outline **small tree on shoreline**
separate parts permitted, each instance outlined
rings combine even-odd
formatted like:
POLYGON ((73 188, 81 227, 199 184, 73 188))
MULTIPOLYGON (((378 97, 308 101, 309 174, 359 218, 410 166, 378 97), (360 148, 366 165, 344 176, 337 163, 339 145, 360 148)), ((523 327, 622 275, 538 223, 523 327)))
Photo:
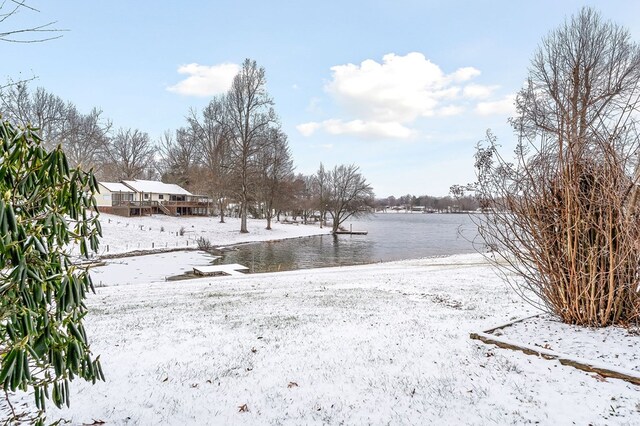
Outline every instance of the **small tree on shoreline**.
POLYGON ((363 176, 359 172, 359 168, 354 165, 345 165, 335 166, 331 171, 325 171, 322 163, 316 177, 317 180, 322 179, 322 183, 323 192, 318 198, 318 207, 321 213, 328 212, 332 219, 332 233, 338 231, 341 224, 351 217, 366 214, 373 203, 374 192, 363 176))

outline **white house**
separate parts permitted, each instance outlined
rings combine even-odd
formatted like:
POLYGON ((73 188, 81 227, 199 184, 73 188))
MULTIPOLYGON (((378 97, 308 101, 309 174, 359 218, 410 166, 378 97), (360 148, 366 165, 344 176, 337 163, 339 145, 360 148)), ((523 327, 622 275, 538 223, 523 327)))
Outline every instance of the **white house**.
POLYGON ((174 201, 186 201, 188 197, 193 197, 193 194, 176 184, 169 184, 157 181, 143 180, 123 180, 122 184, 135 192, 135 201, 155 201, 159 202, 174 201))
POLYGON ((133 201, 134 195, 133 190, 121 183, 107 182, 99 182, 98 185, 99 194, 95 197, 98 207, 110 207, 123 201, 133 201))
POLYGON ((212 204, 207 197, 193 194, 176 184, 169 184, 157 181, 143 180, 125 180, 119 183, 99 182, 100 194, 96 197, 100 211, 125 216, 134 216, 159 213, 176 216, 185 215, 207 215, 211 212, 212 204))

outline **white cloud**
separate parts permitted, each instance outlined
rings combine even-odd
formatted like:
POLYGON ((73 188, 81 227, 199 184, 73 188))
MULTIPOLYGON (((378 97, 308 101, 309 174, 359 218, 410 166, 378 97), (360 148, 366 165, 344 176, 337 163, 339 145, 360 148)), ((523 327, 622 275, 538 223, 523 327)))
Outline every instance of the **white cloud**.
POLYGON ((516 111, 515 106, 515 94, 510 94, 499 100, 495 101, 491 101, 481 102, 476 105, 475 112, 480 115, 484 116, 496 114, 510 115, 508 116, 514 115, 516 111))
POLYGON ((311 122, 302 124, 297 126, 298 131, 305 136, 310 136, 318 130, 321 129, 330 134, 335 135, 354 135, 374 139, 385 138, 402 139, 406 139, 415 135, 414 131, 398 122, 382 122, 357 120, 345 121, 338 119, 331 119, 320 122, 311 122))
POLYGON ((440 102, 456 99, 462 91, 455 83, 468 80, 480 74, 478 70, 471 67, 461 68, 450 74, 445 74, 438 66, 427 59, 422 53, 413 52, 401 57, 392 53, 385 55, 380 63, 370 59, 364 61, 359 65, 349 64, 332 67, 333 75, 332 81, 326 86, 326 90, 345 106, 349 112, 365 120, 406 123, 412 122, 419 117, 427 117, 435 115, 440 102))
MULTIPOLYGON (((458 116, 470 109, 481 115, 498 114, 512 111, 513 95, 495 101, 494 92, 499 89, 499 85, 482 85, 472 81, 482 73, 474 67, 463 67, 447 73, 419 52, 412 52, 403 56, 390 53, 383 56, 380 62, 370 58, 358 64, 346 64, 333 66, 331 79, 325 86, 325 90, 342 108, 343 117, 335 117, 322 121, 299 124, 298 129, 303 136, 310 136, 319 130, 334 135, 354 135, 367 138, 409 139, 416 136, 415 123, 422 118, 458 116)), ((313 98, 307 111, 314 112, 317 100, 313 98)))
POLYGON ((462 93, 465 98, 476 99, 485 99, 491 96, 492 93, 500 87, 496 85, 490 86, 475 84, 472 83, 465 86, 462 93))
POLYGON ((464 67, 455 71, 452 75, 453 80, 457 82, 462 82, 467 81, 471 79, 480 75, 481 73, 480 71, 472 67, 464 67))
POLYGON ((303 123, 296 126, 296 129, 304 136, 311 136, 317 130, 321 127, 321 123, 310 122, 308 123, 303 123))
POLYGON ((437 115, 442 116, 451 116, 458 115, 464 112, 465 108, 461 106, 453 105, 449 105, 441 108, 437 111, 437 115))
POLYGON ((200 96, 204 97, 211 96, 223 93, 228 90, 235 76, 240 70, 240 66, 236 64, 226 63, 210 66, 191 63, 192 64, 183 65, 178 68, 178 73, 187 75, 188 77, 174 85, 167 87, 167 90, 176 93, 189 96, 200 96))
MULTIPOLYGON (((300 124, 297 129, 305 136, 310 136, 318 130, 334 135, 347 134, 370 138, 384 138, 405 139, 413 137, 418 133, 411 128, 414 122, 422 117, 449 116, 462 114, 469 101, 475 99, 486 99, 497 86, 483 86, 469 81, 480 75, 480 71, 472 67, 464 67, 447 74, 440 67, 429 60, 422 53, 412 52, 403 56, 392 53, 384 55, 381 62, 369 59, 357 64, 337 65, 331 68, 333 78, 324 88, 337 102, 352 119, 334 118, 325 121, 300 124)), ((312 99, 311 110, 315 109, 316 101, 312 99)))

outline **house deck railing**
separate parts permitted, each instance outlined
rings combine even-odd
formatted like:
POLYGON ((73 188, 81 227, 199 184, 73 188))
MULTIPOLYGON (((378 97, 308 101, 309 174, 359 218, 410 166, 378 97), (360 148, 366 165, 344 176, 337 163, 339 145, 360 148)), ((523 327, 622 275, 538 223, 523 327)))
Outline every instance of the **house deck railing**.
POLYGON ((179 200, 154 201, 116 200, 112 200, 112 207, 147 208, 158 207, 161 205, 167 207, 205 207, 210 205, 213 203, 205 198, 192 199, 185 200, 179 200))

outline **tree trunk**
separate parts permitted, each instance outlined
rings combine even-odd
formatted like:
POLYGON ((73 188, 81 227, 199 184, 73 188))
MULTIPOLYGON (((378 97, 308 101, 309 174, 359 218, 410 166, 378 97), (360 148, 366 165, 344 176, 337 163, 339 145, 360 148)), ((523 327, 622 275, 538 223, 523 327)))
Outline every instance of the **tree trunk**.
POLYGON ((224 217, 224 203, 222 202, 219 203, 220 213, 220 222, 218 223, 225 223, 224 217))
POLYGON ((241 220, 241 227, 240 232, 243 233, 247 233, 249 232, 247 228, 247 205, 246 201, 242 201, 241 204, 240 210, 241 220))
POLYGON ((271 223, 273 215, 273 210, 271 201, 270 203, 266 203, 265 210, 265 216, 267 221, 267 225, 266 229, 271 231, 271 223))
POLYGON ((332 233, 334 233, 338 231, 340 224, 340 222, 337 216, 333 219, 332 233))

